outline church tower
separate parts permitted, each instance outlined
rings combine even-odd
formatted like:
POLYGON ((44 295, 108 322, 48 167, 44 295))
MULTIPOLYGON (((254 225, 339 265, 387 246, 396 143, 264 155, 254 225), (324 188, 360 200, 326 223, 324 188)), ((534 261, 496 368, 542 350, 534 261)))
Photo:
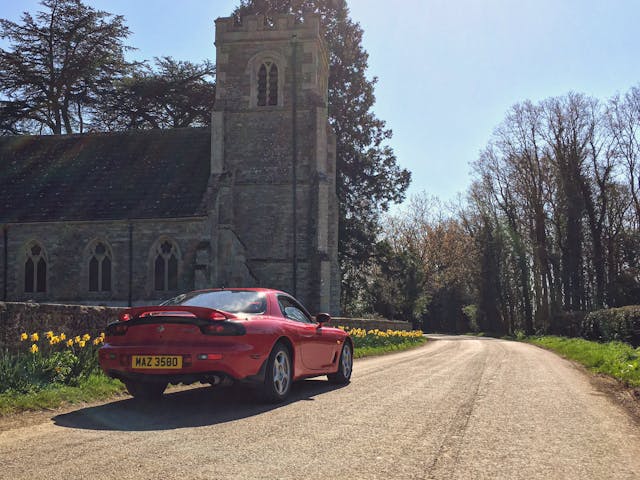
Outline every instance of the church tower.
POLYGON ((336 194, 335 139, 328 123, 328 59, 318 16, 309 14, 299 23, 291 15, 278 15, 268 18, 258 15, 244 18, 239 24, 235 18, 216 19, 216 100, 213 114, 211 172, 218 179, 217 226, 217 265, 213 270, 218 286, 247 286, 247 277, 256 286, 281 289, 297 296, 314 314, 321 311, 339 313, 340 277, 337 259, 338 225, 338 204, 336 194))

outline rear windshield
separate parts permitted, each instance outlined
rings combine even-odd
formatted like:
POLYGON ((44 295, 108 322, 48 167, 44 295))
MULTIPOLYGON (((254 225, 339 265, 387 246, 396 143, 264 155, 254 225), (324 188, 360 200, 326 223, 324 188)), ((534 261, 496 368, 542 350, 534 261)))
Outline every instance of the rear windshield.
POLYGON ((239 291, 225 290, 223 291, 192 292, 179 295, 162 303, 163 306, 179 305, 205 307, 225 311, 231 313, 261 314, 266 312, 266 298, 264 293, 252 291, 239 291))

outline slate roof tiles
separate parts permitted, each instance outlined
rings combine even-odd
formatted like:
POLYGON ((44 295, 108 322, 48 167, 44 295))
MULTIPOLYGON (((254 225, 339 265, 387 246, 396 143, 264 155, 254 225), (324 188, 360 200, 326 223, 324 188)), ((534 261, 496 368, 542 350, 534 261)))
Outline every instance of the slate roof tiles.
POLYGON ((0 223, 84 220, 104 220, 144 218, 169 218, 201 215, 200 207, 207 188, 210 164, 210 130, 206 128, 187 128, 181 129, 52 136, 12 136, 0 137, 0 223))

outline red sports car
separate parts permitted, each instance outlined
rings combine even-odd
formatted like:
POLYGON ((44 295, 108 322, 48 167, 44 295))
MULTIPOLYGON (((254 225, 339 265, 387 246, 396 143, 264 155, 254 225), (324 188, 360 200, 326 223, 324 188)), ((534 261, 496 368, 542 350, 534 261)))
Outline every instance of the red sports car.
POLYGON ((161 396, 168 384, 201 382, 215 385, 232 381, 240 381, 258 386, 266 400, 283 401, 290 392, 292 381, 326 374, 331 382, 345 384, 350 381, 353 362, 353 343, 348 334, 340 329, 328 327, 330 315, 322 313, 313 318, 295 298, 281 291, 254 288, 250 289, 217 289, 196 291, 180 295, 157 306, 129 308, 120 313, 119 321, 107 326, 105 344, 99 351, 99 363, 108 376, 122 380, 133 397, 149 400, 161 396))

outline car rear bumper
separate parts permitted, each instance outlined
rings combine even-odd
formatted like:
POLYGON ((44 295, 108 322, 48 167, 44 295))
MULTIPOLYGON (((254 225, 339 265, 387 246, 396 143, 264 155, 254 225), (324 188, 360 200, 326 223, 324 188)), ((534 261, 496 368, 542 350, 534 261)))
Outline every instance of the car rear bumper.
POLYGON ((99 363, 104 372, 109 376, 114 378, 156 382, 181 383, 189 384, 199 381, 205 383, 216 383, 228 379, 250 382, 261 382, 264 378, 264 368, 268 355, 258 354, 250 345, 227 345, 214 348, 209 346, 203 347, 193 347, 169 346, 152 348, 141 346, 120 346, 107 344, 99 350, 99 363), (133 368, 132 363, 132 355, 165 356, 182 356, 182 367, 178 369, 166 368, 153 369, 143 368, 133 368), (212 355, 215 359, 201 357, 212 355))

